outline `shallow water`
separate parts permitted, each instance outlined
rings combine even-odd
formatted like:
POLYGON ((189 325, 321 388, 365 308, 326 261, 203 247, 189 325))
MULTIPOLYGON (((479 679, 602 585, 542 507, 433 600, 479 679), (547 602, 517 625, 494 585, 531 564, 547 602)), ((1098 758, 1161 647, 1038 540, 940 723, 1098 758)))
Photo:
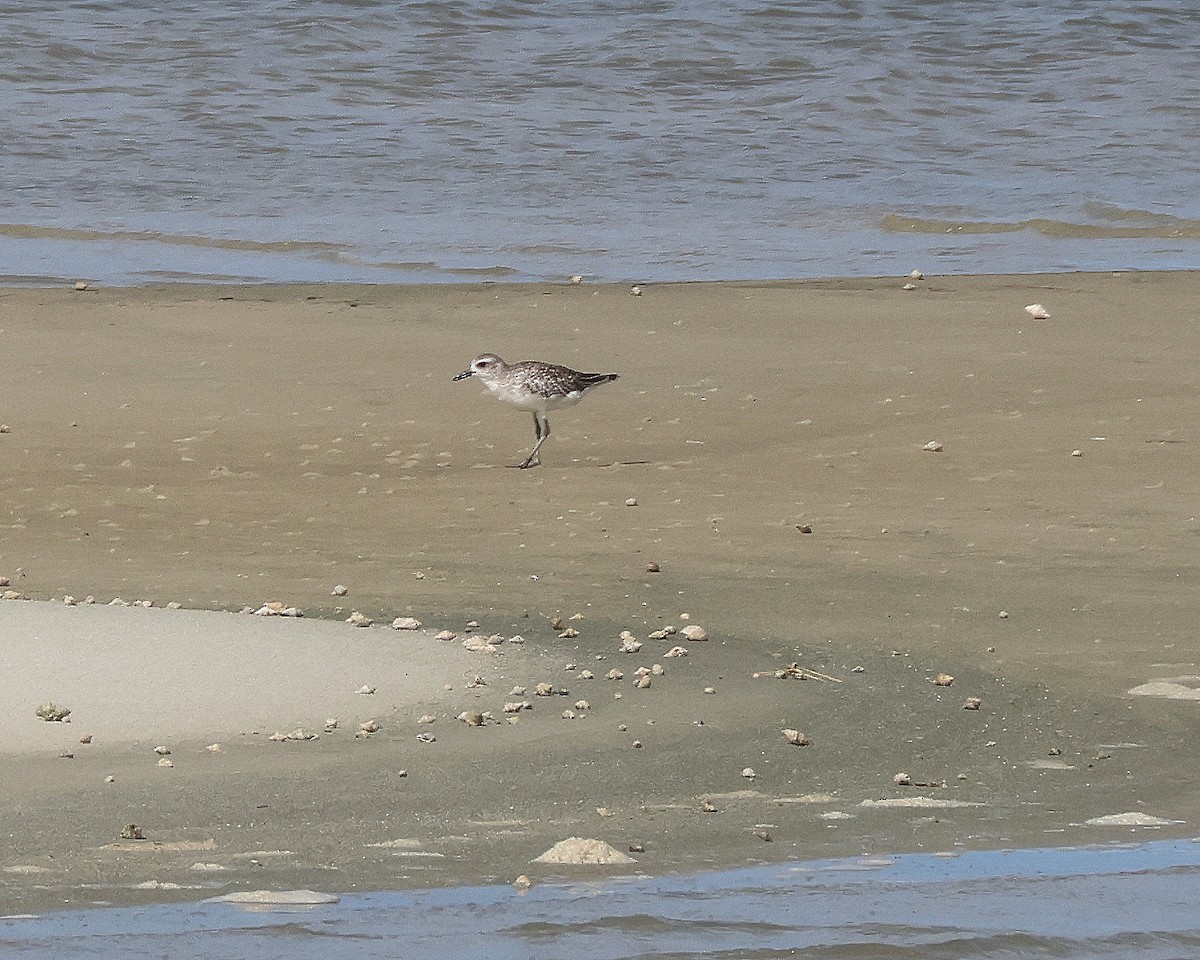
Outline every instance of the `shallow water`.
POLYGON ((964 853, 952 857, 918 855, 794 864, 658 879, 639 878, 538 886, 523 894, 504 886, 348 896, 330 906, 251 910, 223 903, 80 911, 0 921, 0 958, 145 958, 149 957, 262 958, 378 958, 514 960, 557 957, 587 960, 630 958, 741 958, 757 960, 786 956, 968 960, 972 958, 1135 958, 1149 960, 1200 956, 1200 842, 1164 841, 1144 845, 964 853))
POLYGON ((42 283, 82 277, 116 284, 200 279, 405 281, 587 277, 611 280, 671 280, 929 272, 1195 267, 1200 233, 1200 8, 1191 3, 1060 0, 991 4, 906 0, 609 2, 505 0, 182 3, 82 0, 49 6, 0 0, 0 110, 1 283, 42 283))

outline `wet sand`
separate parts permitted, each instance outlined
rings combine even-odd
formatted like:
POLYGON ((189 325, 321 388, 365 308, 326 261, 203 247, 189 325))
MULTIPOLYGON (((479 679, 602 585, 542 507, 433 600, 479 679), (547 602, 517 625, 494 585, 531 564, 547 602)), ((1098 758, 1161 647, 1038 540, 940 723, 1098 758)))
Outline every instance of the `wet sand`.
POLYGON ((1200 816, 1196 711, 1198 470, 1194 360, 1200 346, 1200 274, 1177 273, 938 278, 806 282, 625 287, 555 286, 166 288, 0 291, 0 574, 23 599, 0 602, 0 749, 6 774, 0 781, 0 884, 7 910, 186 897, 266 886, 348 890, 578 875, 584 870, 529 862, 564 836, 602 838, 650 873, 865 852, 1072 844, 1191 835, 1200 816), (558 415, 538 469, 512 470, 534 443, 530 418, 451 378, 481 351, 621 373, 622 380, 558 415), (303 620, 238 614, 270 600, 302 609, 303 620), (1092 818, 1129 813, 1166 822, 1158 826, 1088 825, 1092 818), (48 699, 73 710, 66 725, 33 716, 48 699), (704 642, 651 634, 691 623, 708 631, 704 642), (109 608, 114 597, 186 609, 109 608), (773 676, 791 663, 828 679, 773 676), (392 630, 395 616, 416 616, 424 631, 392 630), (634 686, 636 668, 658 666, 648 689, 634 686), (454 719, 466 710, 494 715, 479 727, 454 719), (505 641, 473 652, 462 641, 491 635, 505 641), (790 745, 782 730, 802 730, 810 744, 790 745), (343 622, 356 610, 376 623, 367 628, 343 622), (1037 301, 1051 314, 1039 322, 1023 309, 1037 301), (302 728, 317 740, 270 739, 302 728), (621 653, 623 629, 643 645, 621 653), (121 840, 130 823, 147 839, 121 840))

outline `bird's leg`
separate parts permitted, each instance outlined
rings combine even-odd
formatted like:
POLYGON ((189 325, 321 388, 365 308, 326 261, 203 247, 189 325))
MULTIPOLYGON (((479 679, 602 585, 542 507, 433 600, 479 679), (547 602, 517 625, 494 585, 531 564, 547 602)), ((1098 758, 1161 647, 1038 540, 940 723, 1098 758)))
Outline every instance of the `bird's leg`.
POLYGON ((527 458, 518 466, 522 469, 540 465, 537 455, 541 445, 550 436, 550 424, 548 418, 541 418, 535 410, 533 415, 537 440, 535 446, 527 458))

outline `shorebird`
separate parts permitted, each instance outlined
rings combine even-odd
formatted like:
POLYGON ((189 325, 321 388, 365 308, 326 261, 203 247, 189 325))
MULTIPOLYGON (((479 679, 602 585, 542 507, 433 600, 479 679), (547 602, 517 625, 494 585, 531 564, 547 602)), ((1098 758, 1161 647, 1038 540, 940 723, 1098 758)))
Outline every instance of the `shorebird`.
POLYGON ((532 412, 535 426, 536 444, 526 459, 517 466, 522 469, 540 465, 537 452, 550 434, 550 423, 546 412, 574 405, 598 386, 620 378, 616 373, 586 373, 555 364, 533 360, 509 364, 495 354, 483 354, 472 361, 470 367, 452 379, 458 381, 474 376, 479 378, 488 389, 500 399, 532 412))

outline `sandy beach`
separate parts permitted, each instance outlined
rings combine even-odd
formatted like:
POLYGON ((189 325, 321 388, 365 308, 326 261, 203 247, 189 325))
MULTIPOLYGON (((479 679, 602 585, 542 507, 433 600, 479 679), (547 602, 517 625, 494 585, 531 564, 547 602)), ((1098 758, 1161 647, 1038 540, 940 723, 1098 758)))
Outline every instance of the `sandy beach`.
POLYGON ((0 582, 0 764, 0 895, 5 913, 102 902, 137 903, 269 887, 341 891, 582 876, 593 870, 655 873, 858 853, 1078 844, 1194 835, 1200 822, 1196 557, 1200 523, 1200 407, 1193 359, 1200 351, 1200 274, 1183 272, 868 279, 627 287, 585 285, 306 286, 0 290, 0 582), (487 351, 622 375, 578 407, 556 414, 537 469, 514 470, 534 442, 530 417, 451 377, 487 351), (620 868, 531 863, 565 837, 599 838, 637 861, 620 868), (69 723, 37 718, 45 702, 70 709, 69 723), (304 617, 252 616, 272 601, 304 617))

